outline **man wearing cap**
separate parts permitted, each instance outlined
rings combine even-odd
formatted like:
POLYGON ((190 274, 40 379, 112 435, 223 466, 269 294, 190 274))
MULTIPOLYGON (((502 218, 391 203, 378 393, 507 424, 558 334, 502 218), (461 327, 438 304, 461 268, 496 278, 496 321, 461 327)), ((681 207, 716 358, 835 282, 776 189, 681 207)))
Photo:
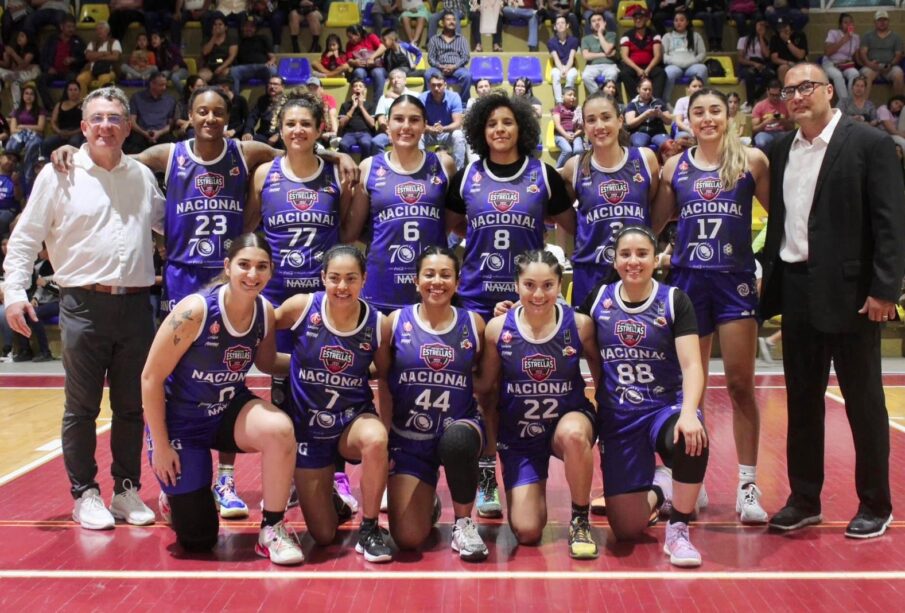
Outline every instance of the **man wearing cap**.
POLYGON ((629 10, 633 21, 633 29, 625 33, 620 40, 622 66, 620 74, 630 100, 637 95, 637 88, 641 79, 647 78, 652 81, 654 98, 662 98, 666 81, 666 74, 663 68, 663 49, 660 35, 648 26, 649 19, 651 14, 649 10, 640 6, 636 6, 634 11, 629 10))
POLYGON ((859 59, 862 66, 861 72, 866 78, 868 82, 868 98, 870 95, 870 89, 875 79, 880 75, 892 83, 894 95, 905 95, 905 74, 900 64, 903 57, 903 39, 889 27, 889 13, 881 8, 874 13, 875 30, 867 33, 861 38, 861 46, 859 50, 859 59))
MULTIPOLYGON (((338 138, 339 125, 338 118, 338 104, 335 98, 324 90, 319 77, 310 77, 306 82, 307 89, 312 94, 317 96, 322 100, 325 111, 325 127, 321 134, 321 139, 324 144, 332 144, 331 141, 338 138)), ((338 140, 335 144, 338 146, 338 140)))

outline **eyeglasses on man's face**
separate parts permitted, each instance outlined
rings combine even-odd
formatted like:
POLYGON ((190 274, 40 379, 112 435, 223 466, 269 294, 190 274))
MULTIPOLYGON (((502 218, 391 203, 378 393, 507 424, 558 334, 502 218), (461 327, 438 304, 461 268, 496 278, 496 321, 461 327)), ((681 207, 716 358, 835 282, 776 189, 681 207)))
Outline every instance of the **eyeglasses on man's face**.
POLYGON ((89 125, 96 127, 103 125, 105 122, 115 127, 119 127, 123 125, 125 121, 124 116, 119 114, 101 114, 99 113, 89 116, 88 121, 89 125))
POLYGON ((827 82, 817 82, 808 80, 793 86, 783 87, 780 91, 780 95, 783 100, 789 100, 793 98, 796 92, 804 98, 813 94, 817 87, 829 85, 827 82))

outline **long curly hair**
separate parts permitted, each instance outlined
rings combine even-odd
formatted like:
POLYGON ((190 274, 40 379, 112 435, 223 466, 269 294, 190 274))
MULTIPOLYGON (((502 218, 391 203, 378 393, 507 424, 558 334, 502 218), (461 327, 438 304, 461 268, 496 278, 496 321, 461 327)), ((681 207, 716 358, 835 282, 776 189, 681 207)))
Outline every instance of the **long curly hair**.
POLYGON ((499 108, 504 107, 509 108, 513 113, 518 129, 517 149, 520 156, 528 156, 534 153, 540 140, 540 125, 529 102, 521 97, 510 97, 505 91, 497 90, 481 98, 477 99, 472 107, 465 115, 463 126, 466 139, 472 149, 481 159, 489 158, 490 148, 486 141, 485 130, 486 125, 492 113, 499 108))

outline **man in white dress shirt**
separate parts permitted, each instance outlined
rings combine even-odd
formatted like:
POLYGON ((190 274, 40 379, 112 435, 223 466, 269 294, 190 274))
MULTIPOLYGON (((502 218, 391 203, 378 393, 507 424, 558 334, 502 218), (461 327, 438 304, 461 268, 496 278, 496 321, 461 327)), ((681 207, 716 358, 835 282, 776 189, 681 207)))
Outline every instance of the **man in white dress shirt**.
POLYGON ((143 428, 140 376, 154 333, 148 288, 154 284, 152 228, 162 228, 165 201, 149 168, 123 155, 122 146, 130 131, 128 100, 120 89, 109 87, 93 91, 84 101, 81 128, 87 141, 75 156, 72 170, 59 174, 49 165, 38 174, 29 201, 10 240, 4 266, 6 274, 7 321, 13 329, 28 336, 29 330, 24 317, 36 318, 26 295, 35 256, 45 241, 61 292, 60 316, 65 374, 65 407, 62 425, 62 444, 64 460, 75 502, 72 518, 85 529, 112 529, 115 517, 136 525, 152 524, 156 516, 139 498, 143 428), (111 443, 114 493, 109 510, 104 506, 96 478, 96 420, 99 413, 105 378, 109 379, 112 416, 111 443))

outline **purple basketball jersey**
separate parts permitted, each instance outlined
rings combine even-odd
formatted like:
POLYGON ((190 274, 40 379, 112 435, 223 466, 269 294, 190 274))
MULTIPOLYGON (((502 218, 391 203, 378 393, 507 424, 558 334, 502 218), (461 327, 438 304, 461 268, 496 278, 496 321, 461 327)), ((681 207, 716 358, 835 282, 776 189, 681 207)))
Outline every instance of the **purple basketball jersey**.
POLYGON ((393 364, 388 383, 393 397, 393 431, 404 438, 419 440, 432 439, 443 432, 447 425, 461 418, 472 416, 477 408, 473 392, 473 369, 480 342, 477 334, 473 315, 464 309, 455 308, 456 318, 446 329, 438 332, 431 331, 419 315, 420 304, 402 308, 394 327, 392 340, 393 364))
POLYGON ((559 323, 547 338, 529 341, 518 323, 518 316, 523 308, 519 306, 508 312, 497 343, 497 348, 501 360, 502 376, 499 405, 500 411, 499 441, 501 449, 531 449, 537 446, 545 446, 558 419, 567 412, 580 409, 593 415, 593 408, 585 395, 585 382, 580 370, 580 364, 583 348, 575 321, 574 311, 569 307, 558 303, 559 323))
POLYGON ((446 246, 444 201, 449 180, 436 154, 427 151, 421 166, 410 173, 396 168, 390 162, 388 153, 372 157, 370 172, 366 180, 366 188, 370 198, 372 238, 367 254, 367 276, 361 297, 385 313, 419 301, 414 282, 416 257, 429 246, 446 246))
POLYGON ((231 139, 226 139, 221 157, 205 163, 192 152, 192 140, 178 142, 172 147, 166 175, 166 198, 165 233, 168 261, 184 265, 211 268, 222 268, 231 240, 241 234, 243 229, 243 213, 248 184, 248 171, 238 143, 231 139))
POLYGON ((373 406, 373 395, 368 380, 369 368, 379 344, 379 313, 362 301, 365 316, 361 324, 351 332, 338 332, 329 322, 324 310, 325 292, 317 292, 311 296, 308 306, 292 327, 294 342, 290 365, 290 384, 293 418, 297 422, 304 421, 304 430, 314 439, 334 439, 366 408, 373 406))
POLYGON ((264 183, 261 196, 264 236, 271 248, 275 265, 274 274, 264 293, 272 303, 279 304, 298 292, 311 292, 322 289, 321 264, 324 253, 338 242, 340 218, 339 203, 341 189, 338 170, 333 164, 321 160, 319 168, 311 177, 297 178, 286 167, 285 157, 280 156, 273 161, 264 183))
POLYGON ((607 413, 633 411, 653 411, 669 405, 682 404, 682 374, 675 347, 675 338, 673 334, 675 288, 654 282, 654 290, 647 302, 635 308, 628 308, 619 296, 620 282, 602 287, 595 299, 591 313, 597 329, 597 337, 602 363, 602 377, 595 396, 601 417, 607 413))
POLYGON ((747 170, 732 191, 723 190, 718 170, 704 170, 695 165, 692 148, 682 154, 672 179, 672 183, 679 209, 679 216, 675 250, 671 259, 672 266, 720 271, 753 272, 755 267, 751 245, 752 203, 755 186, 753 176, 747 170))
POLYGON ((517 300, 513 258, 526 250, 543 248, 544 218, 551 194, 544 164, 539 160, 529 157, 516 175, 508 178, 496 178, 485 166, 482 160, 467 166, 461 186, 461 195, 466 205, 467 228, 465 249, 458 293, 465 308, 482 313, 490 312, 495 303, 505 300, 517 300))

